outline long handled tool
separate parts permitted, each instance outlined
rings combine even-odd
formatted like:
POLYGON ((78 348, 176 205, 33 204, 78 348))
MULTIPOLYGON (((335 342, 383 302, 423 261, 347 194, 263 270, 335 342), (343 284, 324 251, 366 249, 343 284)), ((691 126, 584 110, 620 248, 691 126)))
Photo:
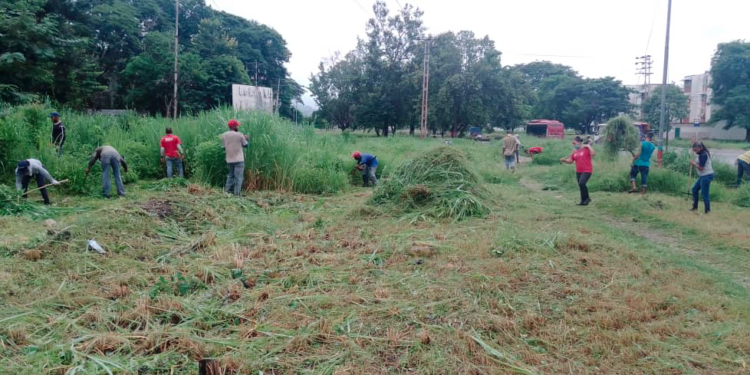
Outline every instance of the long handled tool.
MULTIPOLYGON (((23 195, 26 195, 32 192, 47 188, 48 187, 56 185, 54 184, 45 184, 47 185, 26 191, 23 195)), ((62 180, 58 181, 59 184, 61 184, 69 182, 69 180, 67 179, 62 180)))
POLYGON ((694 165, 690 164, 689 173, 689 183, 687 192, 686 193, 688 201, 692 195, 691 186, 692 182, 693 166, 694 165))

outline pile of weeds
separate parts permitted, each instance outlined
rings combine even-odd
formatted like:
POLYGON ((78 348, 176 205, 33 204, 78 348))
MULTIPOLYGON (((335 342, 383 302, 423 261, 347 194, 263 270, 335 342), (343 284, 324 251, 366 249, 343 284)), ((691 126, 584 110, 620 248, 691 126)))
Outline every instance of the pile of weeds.
POLYGON ((737 206, 746 208, 750 208, 750 185, 746 184, 738 189, 735 197, 731 203, 737 206))
POLYGON ((388 207, 393 211, 408 213, 415 212, 438 218, 450 218, 461 220, 470 217, 484 217, 491 211, 485 201, 487 195, 478 178, 469 168, 469 164, 465 154, 461 151, 450 147, 442 146, 433 149, 414 159, 398 167, 389 178, 375 192, 371 199, 371 203, 388 207))
POLYGON ((0 185, 0 216, 8 216, 12 215, 17 216, 25 216, 33 218, 41 217, 46 215, 48 211, 46 207, 32 203, 27 200, 20 197, 20 193, 16 191, 12 188, 4 185, 0 185))

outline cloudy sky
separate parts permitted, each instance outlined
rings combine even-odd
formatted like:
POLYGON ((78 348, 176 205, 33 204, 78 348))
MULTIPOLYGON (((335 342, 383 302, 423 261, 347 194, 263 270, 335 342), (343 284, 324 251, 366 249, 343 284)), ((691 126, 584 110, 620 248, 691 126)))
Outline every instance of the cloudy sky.
MULTIPOLYGON (((425 12, 423 19, 429 33, 436 34, 447 31, 471 30, 479 36, 489 35, 502 53, 503 66, 540 60, 547 60, 571 66, 584 76, 591 77, 613 76, 627 84, 642 83, 635 73, 635 57, 650 54, 654 61, 653 83, 661 82, 666 24, 667 0, 384 0, 392 10, 409 2, 425 12)), ((293 79, 305 85, 321 60, 338 51, 344 53, 355 47, 357 36, 364 36, 366 22, 371 17, 373 0, 205 0, 214 8, 258 21, 276 29, 287 41, 293 57, 288 65, 293 79)), ((678 82, 687 75, 698 74, 710 69, 711 57, 718 43, 739 39, 750 39, 747 17, 750 12, 750 0, 673 0, 669 80, 678 82)))

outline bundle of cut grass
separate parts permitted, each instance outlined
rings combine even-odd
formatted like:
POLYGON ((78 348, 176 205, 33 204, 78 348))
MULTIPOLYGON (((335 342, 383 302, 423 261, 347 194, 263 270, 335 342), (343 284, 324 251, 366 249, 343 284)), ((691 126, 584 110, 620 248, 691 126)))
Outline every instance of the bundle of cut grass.
POLYGON ((394 211, 403 212, 417 212, 439 218, 450 218, 461 220, 470 217, 482 217, 489 213, 490 209, 484 201, 487 195, 478 178, 470 169, 466 155, 461 151, 450 147, 443 146, 432 149, 420 156, 400 166, 392 173, 391 178, 383 182, 370 199, 371 203, 388 207, 394 211))
POLYGON ((609 120, 604 130, 604 156, 608 159, 615 160, 621 150, 634 153, 638 146, 640 138, 640 134, 631 121, 627 117, 622 116, 609 120))
POLYGON ((13 215, 22 215, 34 218, 44 216, 46 212, 46 208, 29 202, 28 200, 19 198, 19 193, 9 186, 4 185, 0 185, 0 216, 13 215))

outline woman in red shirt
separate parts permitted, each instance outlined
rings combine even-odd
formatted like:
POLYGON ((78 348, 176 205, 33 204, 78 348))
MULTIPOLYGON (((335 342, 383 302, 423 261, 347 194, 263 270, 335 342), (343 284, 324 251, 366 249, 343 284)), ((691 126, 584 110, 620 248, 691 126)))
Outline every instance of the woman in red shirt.
POLYGON ((596 152, 590 144, 583 144, 583 139, 577 135, 572 143, 575 149, 569 157, 560 159, 562 163, 571 164, 575 162, 576 166, 576 174, 581 196, 581 201, 578 205, 588 205, 591 201, 588 190, 586 185, 588 181, 593 173, 592 157, 596 155, 596 152))

